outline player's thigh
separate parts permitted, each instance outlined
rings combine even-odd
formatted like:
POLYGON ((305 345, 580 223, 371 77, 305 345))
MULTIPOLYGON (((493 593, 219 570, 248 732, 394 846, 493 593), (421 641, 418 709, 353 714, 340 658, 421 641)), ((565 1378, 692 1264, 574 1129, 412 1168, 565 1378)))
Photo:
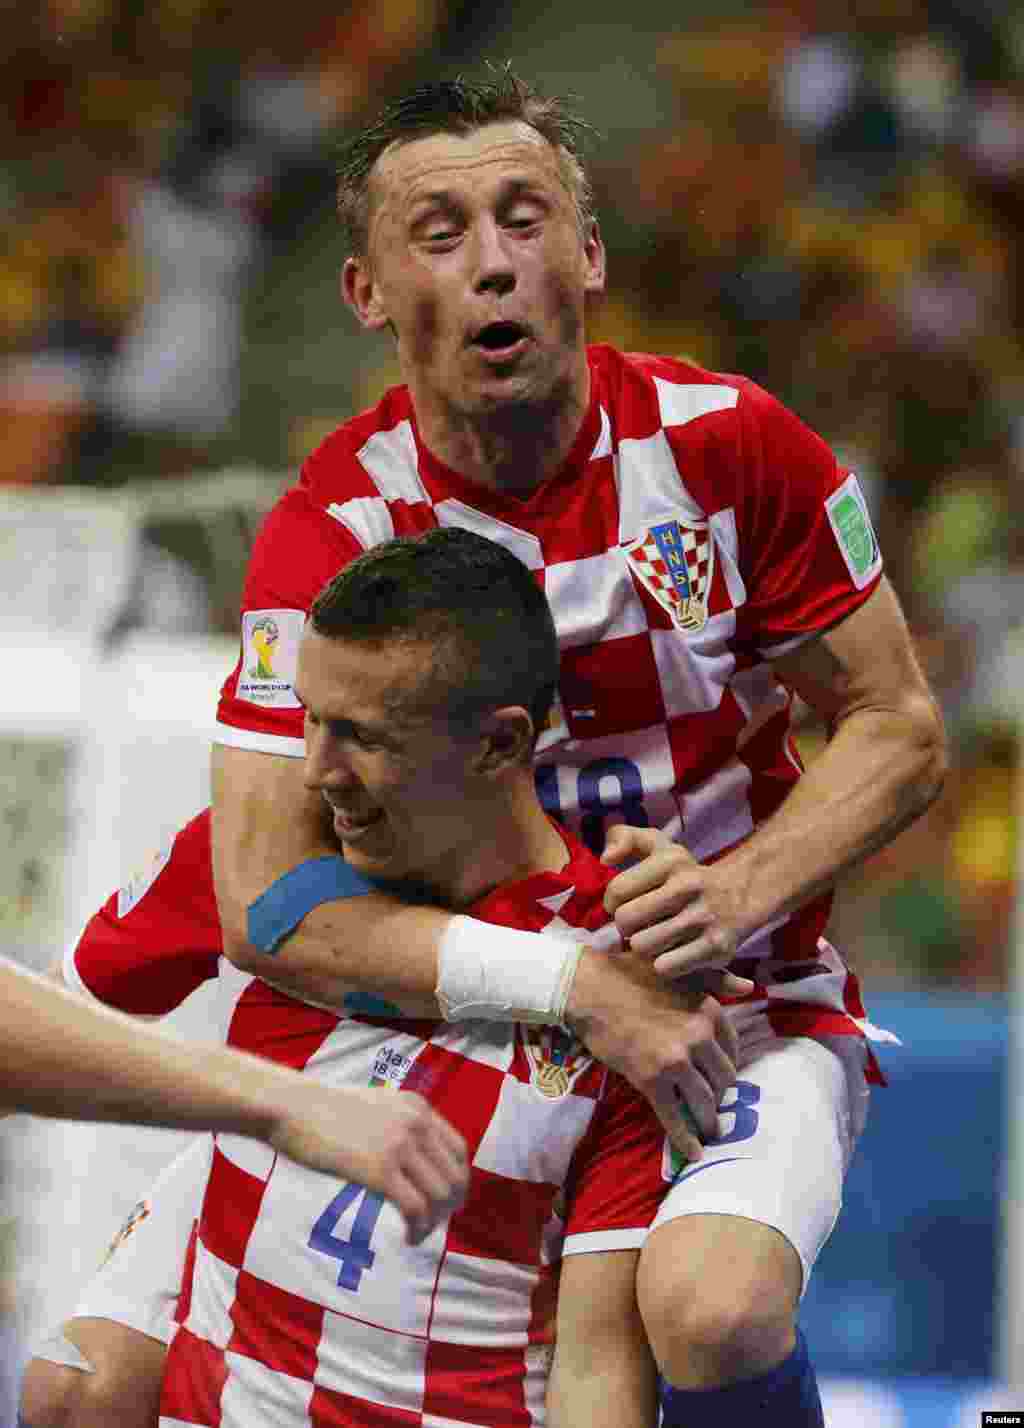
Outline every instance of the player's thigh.
POLYGON ((102 1408, 115 1428, 130 1428, 143 1421, 155 1394, 158 1398, 167 1343, 172 1333, 189 1240, 207 1177, 210 1157, 209 1137, 198 1137, 164 1169, 147 1196, 136 1206, 115 1239, 106 1260, 84 1287, 69 1321, 37 1346, 22 1383, 22 1414, 30 1428, 77 1428, 84 1428, 102 1408), (112 1405, 124 1408, 125 1418, 119 1417, 112 1405))
POLYGON ((62 1325, 66 1363, 36 1357, 29 1362, 22 1383, 19 1412, 25 1428, 157 1428, 166 1344, 124 1324, 105 1319, 75 1318, 62 1325), (78 1355, 82 1366, 71 1366, 78 1355))
POLYGON ((74 1309, 74 1319, 101 1319, 116 1322, 166 1344, 171 1337, 193 1227, 200 1211, 212 1154, 212 1137, 199 1135, 165 1167, 145 1198, 139 1202, 116 1238, 105 1262, 84 1288, 74 1309))
POLYGON ((795 1311, 816 1259, 833 1228, 841 1206, 843 1180, 865 1115, 864 1046, 854 1038, 832 1038, 829 1044, 801 1037, 777 1039, 744 1067, 719 1116, 719 1135, 697 1164, 681 1170, 663 1202, 643 1250, 638 1287, 646 1317, 671 1314, 677 1324, 684 1315, 722 1316, 795 1311))

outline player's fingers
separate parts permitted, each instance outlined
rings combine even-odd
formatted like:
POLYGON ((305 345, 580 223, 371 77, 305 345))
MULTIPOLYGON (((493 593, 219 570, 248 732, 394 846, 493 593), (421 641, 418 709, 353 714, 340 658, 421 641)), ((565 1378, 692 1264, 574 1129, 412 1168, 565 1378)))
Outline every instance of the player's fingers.
POLYGON ((749 996, 755 989, 755 983, 750 979, 725 970, 710 969, 703 975, 707 977, 706 988, 709 993, 717 997, 730 997, 749 996))
POLYGON ((691 1063, 677 1067, 669 1084, 677 1109, 677 1117, 685 1114, 678 1110, 679 1102, 684 1103, 696 1125, 696 1133, 702 1143, 717 1135, 718 1123, 717 1110, 719 1098, 698 1065, 691 1063))
POLYGON ((682 1094, 670 1085, 652 1103, 656 1114, 674 1148, 685 1161, 691 1163, 701 1160, 702 1146, 697 1123, 682 1094))
POLYGON ((433 1147, 427 1147, 410 1158, 405 1168, 408 1176, 428 1199, 431 1208, 439 1217, 454 1208, 457 1200, 461 1199, 464 1188, 461 1174, 453 1171, 449 1164, 442 1164, 432 1152, 433 1147))
POLYGON ((465 1140, 461 1133, 446 1119, 438 1113, 433 1137, 437 1143, 445 1149, 454 1161, 464 1166, 468 1164, 468 1148, 465 1140))
MULTIPOLYGON (((469 1166, 468 1149, 464 1138, 444 1117, 423 1101, 425 1114, 417 1126, 416 1153, 421 1153, 429 1158, 447 1186, 447 1195, 452 1204, 461 1203, 469 1184, 469 1166)), ((423 1100, 417 1095, 417 1101, 423 1100)))
POLYGON ((402 1168, 392 1170, 388 1177, 386 1194, 402 1215, 405 1225, 407 1243, 418 1244, 428 1234, 436 1222, 436 1217, 427 1197, 415 1182, 402 1168))
POLYGON ((774 1042, 776 1038, 769 1019, 766 1014, 762 1013, 736 1026, 739 1038, 739 1049, 737 1061, 738 1069, 748 1065, 766 1047, 774 1042))
POLYGON ((748 996, 755 989, 755 983, 751 980, 718 968, 706 968, 682 978, 675 979, 676 988, 714 997, 720 1000, 725 997, 748 996))
POLYGON ((465 1140, 446 1118, 437 1111, 417 1092, 404 1092, 404 1108, 412 1112, 411 1129, 420 1144, 432 1143, 445 1147, 452 1157, 465 1163, 467 1159, 467 1148, 465 1140))
POLYGON ((696 866, 685 850, 677 847, 658 835, 661 841, 637 861, 617 874, 608 885, 604 898, 604 907, 611 914, 635 899, 660 888, 672 874, 680 874, 691 866, 696 866))
POLYGON ((756 999, 733 1004, 723 1008, 723 1016, 739 1031, 749 1022, 765 1018, 766 1014, 766 1003, 764 999, 756 999))
POLYGON ((638 954, 651 959, 655 971, 662 977, 676 979, 702 970, 723 970, 735 954, 733 949, 719 945, 705 932, 686 925, 683 916, 670 920, 631 939, 631 946, 638 954))
POLYGON ((470 1174, 469 1164, 465 1154, 453 1152, 449 1145, 433 1139, 427 1147, 427 1151, 434 1165, 448 1187, 448 1198, 453 1208, 463 1202, 469 1186, 470 1174))
POLYGON ((601 859, 604 864, 613 866, 632 858, 641 858, 647 856, 657 844, 657 834, 655 830, 639 828, 619 823, 608 830, 601 859))
POLYGON ((714 1030, 714 1041, 708 1045, 709 1052, 712 1046, 716 1054, 723 1055, 731 1065, 734 1074, 739 1047, 739 1035, 735 1022, 727 1015, 725 1010, 711 998, 707 998, 702 1005, 702 1010, 713 1018, 714 1030))
POLYGON ((673 878, 671 882, 660 879, 650 889, 621 902, 614 912, 616 926, 622 939, 630 939, 633 950, 647 957, 655 955, 674 943, 691 940, 703 930, 704 922, 697 904, 702 891, 697 880, 673 878))
POLYGON ((716 1112, 726 1091, 735 1084, 736 1074, 736 1058, 738 1054, 738 1039, 733 1031, 732 1039, 735 1045, 735 1052, 729 1055, 716 1041, 695 1049, 692 1055, 694 1063, 710 1088, 716 1112))

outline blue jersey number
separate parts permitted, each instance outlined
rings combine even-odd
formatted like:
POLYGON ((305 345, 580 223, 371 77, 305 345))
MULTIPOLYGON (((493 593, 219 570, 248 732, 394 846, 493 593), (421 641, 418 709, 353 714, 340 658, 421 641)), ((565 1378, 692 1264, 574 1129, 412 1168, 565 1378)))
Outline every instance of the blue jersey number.
POLYGON ((758 1085, 744 1081, 736 1081, 733 1090, 735 1100, 725 1102, 720 1108, 720 1114, 730 1114, 734 1115, 734 1124, 729 1133, 714 1140, 713 1144, 716 1149, 723 1145, 744 1141, 752 1137, 759 1123, 759 1114, 754 1108, 761 1098, 761 1090, 758 1085))
MULTIPOLYGON (((640 770, 633 761, 620 757, 606 757, 591 762, 579 770, 577 777, 577 799, 580 812, 580 838, 594 854, 600 854, 604 846, 606 818, 617 813, 628 824, 639 827, 649 827, 649 819, 643 804, 644 793, 640 770), (601 786, 611 780, 613 785, 611 797, 603 796, 601 786)), ((555 818, 561 819, 563 814, 558 791, 558 771, 556 765, 541 765, 535 769, 535 780, 539 798, 546 811, 555 818)))
POLYGON ((309 1247, 339 1261, 337 1283, 339 1287, 354 1292, 358 1291, 362 1274, 373 1266, 375 1254, 369 1246, 383 1203, 382 1197, 358 1184, 346 1184, 329 1204, 315 1223, 308 1243, 309 1247), (340 1218, 359 1196, 365 1197, 356 1214, 349 1239, 336 1238, 333 1232, 340 1218))

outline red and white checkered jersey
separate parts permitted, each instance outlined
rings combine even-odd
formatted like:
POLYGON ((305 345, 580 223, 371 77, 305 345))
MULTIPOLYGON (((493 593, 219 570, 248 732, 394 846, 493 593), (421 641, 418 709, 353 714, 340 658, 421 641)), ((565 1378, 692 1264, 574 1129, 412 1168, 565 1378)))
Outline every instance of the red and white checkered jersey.
MULTIPOLYGON (((218 738, 227 745, 302 756, 302 710, 290 687, 305 613, 322 585, 362 550, 392 537, 450 524, 470 528, 504 545, 533 569, 551 604, 561 646, 560 700, 536 751, 536 784, 545 807, 598 852, 610 823, 660 827, 704 862, 727 851, 776 810, 802 771, 790 734, 791 694, 775 677, 767 659, 839 621, 868 598, 880 578, 881 560, 855 477, 841 470, 825 444, 776 400, 743 378, 708 373, 685 362, 590 347, 592 402, 565 468, 523 499, 490 490, 444 467, 422 444, 407 389, 392 389, 378 406, 342 426, 308 458, 300 478, 268 517, 254 547, 244 591, 242 657, 221 691, 218 738)), ((786 1004, 826 1006, 829 1016, 864 1015, 840 957, 820 943, 832 900, 826 894, 747 941, 738 970, 778 990, 786 1004)), ((825 1029, 818 1013, 790 1013, 786 1030, 825 1029)))
POLYGON ((201 983, 217 976, 222 949, 222 936, 213 883, 210 820, 208 808, 183 827, 169 845, 153 855, 130 881, 111 896, 87 923, 77 943, 66 949, 63 964, 65 984, 125 1013, 160 1017, 180 1005, 201 983))
MULTIPOLYGON (((398 1211, 368 1191, 300 1168, 250 1139, 219 1135, 195 1245, 191 1275, 167 1363, 161 1417, 162 1428, 263 1428, 426 1425, 500 1428, 543 1423, 558 1257, 565 1254, 640 1247, 667 1186, 670 1160, 662 1130, 649 1106, 562 1029, 356 1017, 344 1019, 286 997, 259 980, 225 965, 220 983, 230 1006, 228 1041, 339 1086, 379 1085, 420 1092, 463 1133, 472 1159, 471 1185, 466 1204, 419 1246, 406 1245, 398 1211)), ((544 872, 494 891, 472 910, 482 920, 591 941, 607 919, 600 902, 609 874, 583 846, 567 839, 569 861, 559 873, 544 872)))

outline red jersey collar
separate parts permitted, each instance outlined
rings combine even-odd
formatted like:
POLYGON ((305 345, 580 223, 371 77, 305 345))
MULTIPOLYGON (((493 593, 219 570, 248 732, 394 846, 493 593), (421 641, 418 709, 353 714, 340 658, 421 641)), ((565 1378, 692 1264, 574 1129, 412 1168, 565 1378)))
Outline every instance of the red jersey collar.
POLYGON ((469 911, 469 915, 487 920, 489 912, 498 910, 512 894, 517 904, 534 903, 569 892, 600 905, 600 894, 618 869, 607 869, 573 836, 554 819, 549 820, 565 844, 566 862, 561 869, 539 871, 511 883, 501 884, 478 900, 469 911))

